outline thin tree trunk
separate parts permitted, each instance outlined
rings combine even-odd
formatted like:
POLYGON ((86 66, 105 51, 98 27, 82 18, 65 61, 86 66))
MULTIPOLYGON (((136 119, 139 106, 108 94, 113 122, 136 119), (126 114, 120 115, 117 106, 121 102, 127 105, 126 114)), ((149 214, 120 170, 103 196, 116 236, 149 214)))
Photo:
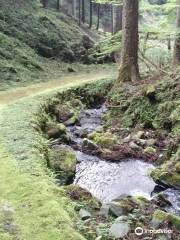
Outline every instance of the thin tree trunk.
POLYGON ((114 7, 112 3, 111 8, 111 32, 113 36, 114 33, 114 7))
POLYGON ((46 8, 47 6, 47 0, 42 0, 43 8, 46 8))
POLYGON ((122 82, 127 81, 135 81, 139 79, 139 75, 138 56, 138 43, 139 39, 138 32, 138 18, 139 0, 124 0, 123 3, 123 30, 122 45, 121 58, 121 62, 118 80, 122 82))
POLYGON ((76 4, 77 4, 76 0, 72 0, 72 14, 74 17, 75 19, 76 17, 76 4))
POLYGON ((97 25, 96 29, 98 30, 99 29, 100 17, 100 3, 98 3, 97 17, 97 25))
POLYGON ((82 0, 82 22, 85 23, 85 0, 82 0))
POLYGON ((89 28, 93 27, 92 26, 92 22, 93 10, 93 2, 94 1, 90 0, 90 18, 89 22, 90 20, 89 24, 89 28))
POLYGON ((57 9, 59 12, 60 8, 60 0, 57 0, 57 9))
POLYGON ((121 30, 122 30, 122 14, 123 6, 121 5, 115 5, 116 8, 114 9, 116 10, 115 13, 115 18, 114 29, 114 33, 116 33, 121 30))
POLYGON ((78 8, 79 14, 79 27, 81 24, 81 0, 79 0, 79 4, 78 8))
POLYGON ((170 52, 171 48, 171 36, 169 34, 168 39, 168 49, 170 52))
POLYGON ((175 39, 174 52, 173 63, 176 65, 180 64, 180 0, 177 0, 177 20, 176 24, 177 28, 176 38, 175 39))

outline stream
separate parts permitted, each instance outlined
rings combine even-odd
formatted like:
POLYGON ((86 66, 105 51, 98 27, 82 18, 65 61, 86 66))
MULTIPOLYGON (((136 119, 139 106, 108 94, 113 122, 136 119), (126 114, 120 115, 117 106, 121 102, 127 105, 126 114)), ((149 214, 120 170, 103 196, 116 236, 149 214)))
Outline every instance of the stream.
MULTIPOLYGON (((83 153, 81 149, 84 139, 84 135, 92 132, 101 125, 103 115, 106 111, 106 107, 103 105, 96 109, 90 109, 82 110, 80 116, 80 120, 78 125, 68 126, 68 131, 71 138, 74 143, 79 148, 74 148, 77 158, 76 172, 73 183, 78 185, 83 188, 87 189, 91 194, 97 198, 103 203, 107 203, 118 197, 123 195, 127 196, 128 195, 135 196, 140 195, 150 199, 156 195, 152 193, 157 185, 150 176, 149 173, 154 167, 151 163, 146 163, 137 159, 124 159, 124 161, 116 162, 112 162, 101 159, 99 157, 83 153)), ((168 189, 163 192, 166 194, 168 200, 172 205, 165 210, 180 215, 180 190, 168 189)))

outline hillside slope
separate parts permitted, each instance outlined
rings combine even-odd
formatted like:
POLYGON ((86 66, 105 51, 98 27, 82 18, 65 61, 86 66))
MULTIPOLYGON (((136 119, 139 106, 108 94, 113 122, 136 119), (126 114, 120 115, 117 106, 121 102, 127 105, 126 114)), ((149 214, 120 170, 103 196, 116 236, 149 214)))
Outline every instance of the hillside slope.
POLYGON ((1 84, 7 85, 11 84, 14 85, 22 81, 29 81, 38 78, 39 74, 47 70, 47 65, 52 64, 49 60, 68 62, 79 61, 81 57, 92 44, 92 42, 78 26, 74 20, 60 12, 56 12, 51 10, 43 9, 42 6, 35 1, 24 1, 22 5, 20 4, 13 5, 13 1, 10 0, 6 1, 1 0, 0 3, 0 78, 1 84), (12 8, 9 7, 11 3, 12 8))

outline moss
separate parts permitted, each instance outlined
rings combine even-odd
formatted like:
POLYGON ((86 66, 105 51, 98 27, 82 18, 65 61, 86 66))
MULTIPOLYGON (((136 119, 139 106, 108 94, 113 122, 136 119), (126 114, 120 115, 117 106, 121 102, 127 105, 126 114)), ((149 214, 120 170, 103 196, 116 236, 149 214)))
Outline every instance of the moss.
POLYGON ((146 153, 150 153, 151 154, 156 153, 156 149, 152 147, 148 147, 144 149, 145 154, 146 153))
POLYGON ((109 132, 104 133, 100 133, 94 132, 96 133, 91 134, 90 138, 93 139, 94 142, 103 148, 109 148, 111 147, 118 142, 117 138, 118 137, 109 132))
POLYGON ((166 212, 160 210, 156 210, 153 215, 153 219, 152 221, 161 223, 168 222, 170 222, 178 231, 180 228, 180 217, 176 216, 172 214, 170 214, 166 212))
POLYGON ((66 129, 65 125, 61 123, 59 124, 51 122, 47 122, 46 124, 46 128, 45 131, 49 139, 50 138, 62 138, 66 136, 66 129))
POLYGON ((179 173, 177 168, 176 167, 175 162, 168 161, 160 167, 152 171, 151 174, 152 178, 156 181, 161 181, 165 182, 165 183, 179 188, 180 186, 180 173, 179 173))
POLYGON ((49 150, 48 157, 49 167, 52 168, 61 180, 67 182, 71 180, 74 175, 75 171, 76 163, 76 157, 75 153, 71 150, 67 148, 63 147, 58 147, 60 148, 49 150))

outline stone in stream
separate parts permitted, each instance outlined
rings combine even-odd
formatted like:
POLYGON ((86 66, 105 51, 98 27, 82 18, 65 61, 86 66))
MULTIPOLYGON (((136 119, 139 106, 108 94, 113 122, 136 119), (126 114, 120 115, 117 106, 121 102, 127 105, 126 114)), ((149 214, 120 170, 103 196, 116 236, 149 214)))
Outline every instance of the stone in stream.
POLYGON ((102 204, 101 208, 100 209, 99 215, 104 216, 102 217, 108 218, 109 214, 110 205, 108 204, 102 204))
POLYGON ((98 147, 94 142, 87 139, 84 139, 82 145, 83 152, 84 151, 88 150, 89 151, 93 151, 98 150, 98 147))
POLYGON ((126 235, 127 235, 130 230, 130 227, 127 221, 127 218, 124 216, 117 218, 113 224, 112 225, 109 231, 110 236, 115 238, 117 239, 122 238, 126 235))
POLYGON ((79 212, 80 217, 82 220, 86 220, 90 218, 91 218, 91 213, 89 212, 85 209, 83 209, 81 208, 79 212))
POLYGON ((135 207, 136 207, 136 203, 131 199, 133 198, 127 197, 122 196, 122 197, 116 199, 109 203, 109 208, 111 213, 116 216, 118 217, 123 215, 127 215, 131 212, 132 212, 135 207))

